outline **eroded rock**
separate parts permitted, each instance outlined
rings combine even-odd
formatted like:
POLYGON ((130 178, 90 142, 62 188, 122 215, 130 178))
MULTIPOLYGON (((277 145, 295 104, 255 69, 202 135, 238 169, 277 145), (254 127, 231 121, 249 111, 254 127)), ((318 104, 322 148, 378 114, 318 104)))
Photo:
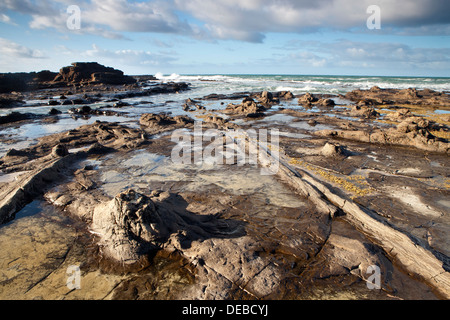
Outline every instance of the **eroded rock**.
POLYGON ((118 195, 110 202, 97 206, 94 210, 92 228, 94 232, 100 235, 99 243, 105 255, 124 264, 132 264, 138 262, 140 258, 153 250, 170 247, 182 250, 190 247, 193 241, 205 239, 212 237, 226 237, 231 234, 239 235, 243 233, 239 230, 239 224, 219 219, 215 216, 203 215, 196 215, 186 210, 187 203, 179 196, 165 192, 155 192, 151 197, 129 190, 118 195))
POLYGON ((277 93, 278 98, 284 100, 291 100, 295 98, 294 94, 292 92, 288 91, 281 91, 277 93))
POLYGON ((424 150, 445 153, 450 153, 450 147, 449 143, 442 139, 436 138, 426 130, 420 129, 416 124, 407 122, 401 125, 400 128, 378 129, 369 132, 358 130, 323 130, 315 132, 316 135, 320 136, 340 138, 363 142, 372 143, 391 145, 409 146, 424 150))
POLYGON ((279 101, 276 97, 275 99, 272 93, 267 91, 263 91, 258 99, 260 103, 268 107, 279 102, 279 101))
POLYGON ((315 97, 309 93, 306 93, 298 99, 298 103, 301 104, 310 104, 314 103, 318 101, 318 98, 315 97))
POLYGON ((448 105, 450 99, 448 95, 428 89, 418 90, 414 88, 404 89, 384 89, 377 87, 375 87, 369 90, 354 90, 345 94, 345 98, 355 102, 366 101, 371 103, 366 105, 377 105, 398 103, 399 104, 407 104, 440 105, 448 105))
POLYGON ((346 155, 347 152, 346 151, 344 147, 342 146, 331 143, 326 143, 322 149, 321 150, 321 154, 324 156, 328 157, 332 157, 342 155, 346 155))
POLYGON ((0 124, 5 124, 17 122, 32 119, 37 118, 36 114, 28 113, 13 112, 5 116, 0 116, 0 124))
POLYGON ((94 62, 75 62, 70 66, 62 68, 57 76, 54 78, 54 82, 63 82, 69 84, 77 84, 81 83, 96 84, 100 83, 103 84, 112 84, 116 85, 123 84, 131 84, 137 82, 134 78, 124 75, 122 71, 114 69, 115 68, 106 67, 94 62))
POLYGON ((334 100, 330 99, 321 99, 316 103, 320 106, 325 107, 334 107, 335 105, 335 104, 334 100))
POLYGON ((52 152, 52 156, 56 158, 61 157, 67 156, 69 153, 67 147, 63 144, 59 144, 54 147, 53 146, 52 152))
POLYGON ((149 113, 147 114, 143 114, 140 119, 140 124, 146 127, 155 128, 174 125, 179 126, 185 126, 193 123, 194 121, 190 118, 186 116, 178 116, 172 117, 168 115, 164 114, 153 114, 149 113))
POLYGON ((233 104, 229 104, 225 110, 223 111, 225 114, 229 114, 242 115, 248 117, 259 117, 263 116, 265 111, 266 111, 266 108, 256 103, 252 98, 248 97, 244 98, 241 104, 237 105, 233 104))
POLYGON ((372 107, 367 106, 358 104, 358 105, 353 106, 350 113, 351 116, 355 116, 364 118, 368 119, 373 118, 375 118, 379 116, 379 113, 372 107))

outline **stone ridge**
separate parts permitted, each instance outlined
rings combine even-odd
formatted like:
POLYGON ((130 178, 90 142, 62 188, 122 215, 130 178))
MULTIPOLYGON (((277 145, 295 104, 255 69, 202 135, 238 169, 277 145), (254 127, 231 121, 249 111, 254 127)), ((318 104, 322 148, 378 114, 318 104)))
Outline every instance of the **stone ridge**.
MULTIPOLYGON (((0 93, 23 92, 40 89, 55 88, 77 85, 97 85, 101 84, 108 85, 128 85, 137 83, 137 79, 133 77, 124 75, 123 71, 104 66, 96 62, 75 62, 70 65, 60 69, 59 73, 53 72, 46 70, 38 72, 20 73, 0 73, 0 93)), ((144 80, 152 80, 156 78, 151 76, 146 76, 144 80)))
POLYGON ((136 80, 129 76, 125 76, 123 72, 110 67, 106 67, 95 62, 75 62, 70 66, 61 68, 59 74, 54 78, 53 82, 63 82, 75 84, 79 83, 98 84, 96 83, 109 84, 131 84, 136 82, 136 80))

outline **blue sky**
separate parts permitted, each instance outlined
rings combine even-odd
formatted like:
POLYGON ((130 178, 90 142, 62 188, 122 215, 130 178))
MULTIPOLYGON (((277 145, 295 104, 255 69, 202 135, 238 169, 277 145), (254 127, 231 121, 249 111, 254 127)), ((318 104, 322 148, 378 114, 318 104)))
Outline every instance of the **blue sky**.
POLYGON ((296 74, 343 75, 428 76, 450 76, 450 0, 361 0, 357 1, 345 0, 162 0, 142 1, 120 0, 3 0, 0 4, 0 72, 16 72, 48 70, 57 71, 62 67, 77 61, 94 61, 123 70, 126 74, 155 74, 159 72, 167 74, 296 74), (72 30, 67 27, 67 20, 75 17, 66 11, 71 4, 80 7, 80 29, 72 30), (367 19, 380 17, 380 29, 368 29, 367 19), (375 11, 366 12, 370 5, 377 5, 379 17, 375 11))

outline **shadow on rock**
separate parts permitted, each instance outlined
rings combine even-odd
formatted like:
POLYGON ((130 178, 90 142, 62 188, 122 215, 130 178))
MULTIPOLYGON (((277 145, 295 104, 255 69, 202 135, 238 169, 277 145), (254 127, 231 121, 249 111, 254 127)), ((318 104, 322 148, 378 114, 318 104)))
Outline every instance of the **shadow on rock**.
POLYGON ((220 219, 219 215, 198 215, 187 210, 188 204, 181 196, 165 192, 154 192, 149 196, 143 195, 131 190, 118 194, 112 201, 97 206, 94 211, 92 226, 92 231, 100 236, 99 245, 103 255, 124 264, 130 265, 139 261, 142 256, 159 249, 178 250, 182 251, 190 248, 193 241, 202 241, 212 238, 237 238, 245 235, 245 225, 242 221, 220 219))

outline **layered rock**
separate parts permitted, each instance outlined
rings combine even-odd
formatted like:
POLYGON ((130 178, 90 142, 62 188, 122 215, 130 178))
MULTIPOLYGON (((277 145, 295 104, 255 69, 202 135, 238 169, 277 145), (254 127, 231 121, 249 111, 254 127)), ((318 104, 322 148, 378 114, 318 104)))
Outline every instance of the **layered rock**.
POLYGON ((150 198, 136 193, 132 190, 118 195, 111 202, 99 205, 94 211, 92 228, 94 232, 100 235, 100 245, 103 249, 104 255, 108 257, 126 264, 138 262, 141 254, 147 253, 151 250, 157 248, 163 237, 167 238, 167 228, 163 223, 162 217, 156 208, 155 204, 150 198))
POLYGON ((141 130, 133 129, 113 123, 97 122, 91 125, 82 126, 78 129, 49 136, 42 138, 39 143, 29 148, 21 150, 10 149, 0 161, 0 170, 4 173, 10 173, 21 172, 20 177, 13 182, 0 186, 0 224, 11 220, 20 209, 34 198, 40 195, 56 181, 62 181, 65 172, 70 171, 69 167, 76 160, 94 154, 100 154, 114 150, 124 150, 133 149, 145 143, 145 135, 141 130), (69 153, 69 148, 79 148, 83 146, 88 148, 75 152, 69 153))
POLYGON ((318 98, 315 97, 309 93, 306 93, 298 99, 298 103, 301 104, 310 104, 314 103, 318 101, 318 98))
POLYGON ((372 107, 364 105, 358 104, 359 105, 354 105, 351 110, 350 115, 356 117, 360 117, 368 119, 373 118, 377 118, 380 114, 372 107))
MULTIPOLYGON (((21 98, 17 97, 0 97, 0 108, 8 108, 19 107, 25 104, 25 103, 21 98)), ((0 91, 2 90, 1 88, 0 91)))
POLYGON ((59 74, 54 78, 54 82, 61 82, 69 84, 108 84, 112 85, 131 84, 135 83, 137 80, 129 76, 125 76, 123 72, 110 67, 106 67, 95 62, 75 62, 70 66, 61 68, 59 74))
POLYGON ((258 98, 259 102, 265 106, 269 107, 273 104, 275 104, 279 102, 279 101, 276 97, 275 99, 272 93, 267 91, 263 91, 258 98))
POLYGON ((164 114, 153 114, 150 113, 141 115, 140 124, 145 127, 156 128, 163 126, 176 125, 180 126, 184 126, 190 124, 194 122, 191 118, 184 116, 178 116, 172 117, 168 115, 164 114))
POLYGON ((321 150, 321 154, 326 157, 333 157, 341 155, 346 155, 347 152, 346 151, 344 147, 342 146, 327 142, 321 150))
POLYGON ((346 94, 345 98, 359 104, 368 105, 374 105, 391 104, 394 102, 400 104, 413 104, 436 105, 446 105, 450 102, 450 98, 447 94, 430 90, 431 89, 418 90, 414 88, 402 89, 382 89, 378 87, 374 87, 369 90, 354 90, 346 94))
POLYGON ((291 93, 293 92, 287 91, 279 91, 281 92, 277 92, 277 95, 279 99, 286 100, 291 100, 295 98, 294 94, 291 93))
POLYGON ((125 85, 134 84, 138 81, 133 77, 127 76, 121 71, 110 67, 106 67, 95 62, 75 62, 70 66, 64 67, 57 73, 46 70, 38 72, 22 73, 4 73, 0 74, 0 93, 20 92, 48 88, 53 88, 71 85, 94 85, 98 84, 113 85, 125 85))
POLYGON ((314 105, 319 106, 317 107, 331 108, 335 106, 335 101, 331 99, 325 97, 321 98, 319 98, 309 93, 307 93, 303 95, 298 99, 298 104, 303 106, 310 107, 314 105))
POLYGON ((218 238, 225 237, 231 232, 236 232, 240 225, 232 226, 232 222, 218 219, 213 215, 196 215, 186 210, 187 203, 178 195, 155 191, 149 196, 138 193, 131 189, 117 195, 114 199, 109 202, 98 205, 94 210, 92 222, 92 230, 100 236, 99 244, 105 257, 109 258, 124 264, 132 264, 137 262, 151 251, 169 247, 179 250, 190 248, 192 241, 214 237, 218 238))
POLYGON ((188 98, 183 106, 183 110, 186 111, 190 112, 200 110, 204 110, 206 109, 204 106, 200 105, 198 101, 193 100, 189 98, 189 100, 188 98))
POLYGON ((4 73, 0 74, 0 93, 21 92, 31 90, 39 89, 45 87, 44 84, 52 81, 58 73, 51 72, 45 69, 45 71, 25 73, 4 73))
POLYGON ((244 98, 241 104, 237 105, 233 104, 229 104, 225 110, 224 109, 224 113, 228 114, 243 115, 247 117, 258 117, 263 116, 264 111, 266 111, 266 108, 262 106, 257 104, 252 98, 248 97, 247 97, 245 98, 244 98))
POLYGON ((4 116, 0 116, 0 124, 4 124, 22 121, 32 119, 38 117, 34 114, 30 113, 25 113, 13 112, 9 114, 4 116))
POLYGON ((410 146, 423 150, 449 154, 450 152, 450 146, 448 141, 433 136, 429 131, 431 129, 431 125, 429 121, 420 117, 408 117, 394 128, 384 129, 376 129, 369 132, 362 130, 327 130, 317 131, 315 134, 320 136, 333 137, 365 142, 389 145, 410 146))

